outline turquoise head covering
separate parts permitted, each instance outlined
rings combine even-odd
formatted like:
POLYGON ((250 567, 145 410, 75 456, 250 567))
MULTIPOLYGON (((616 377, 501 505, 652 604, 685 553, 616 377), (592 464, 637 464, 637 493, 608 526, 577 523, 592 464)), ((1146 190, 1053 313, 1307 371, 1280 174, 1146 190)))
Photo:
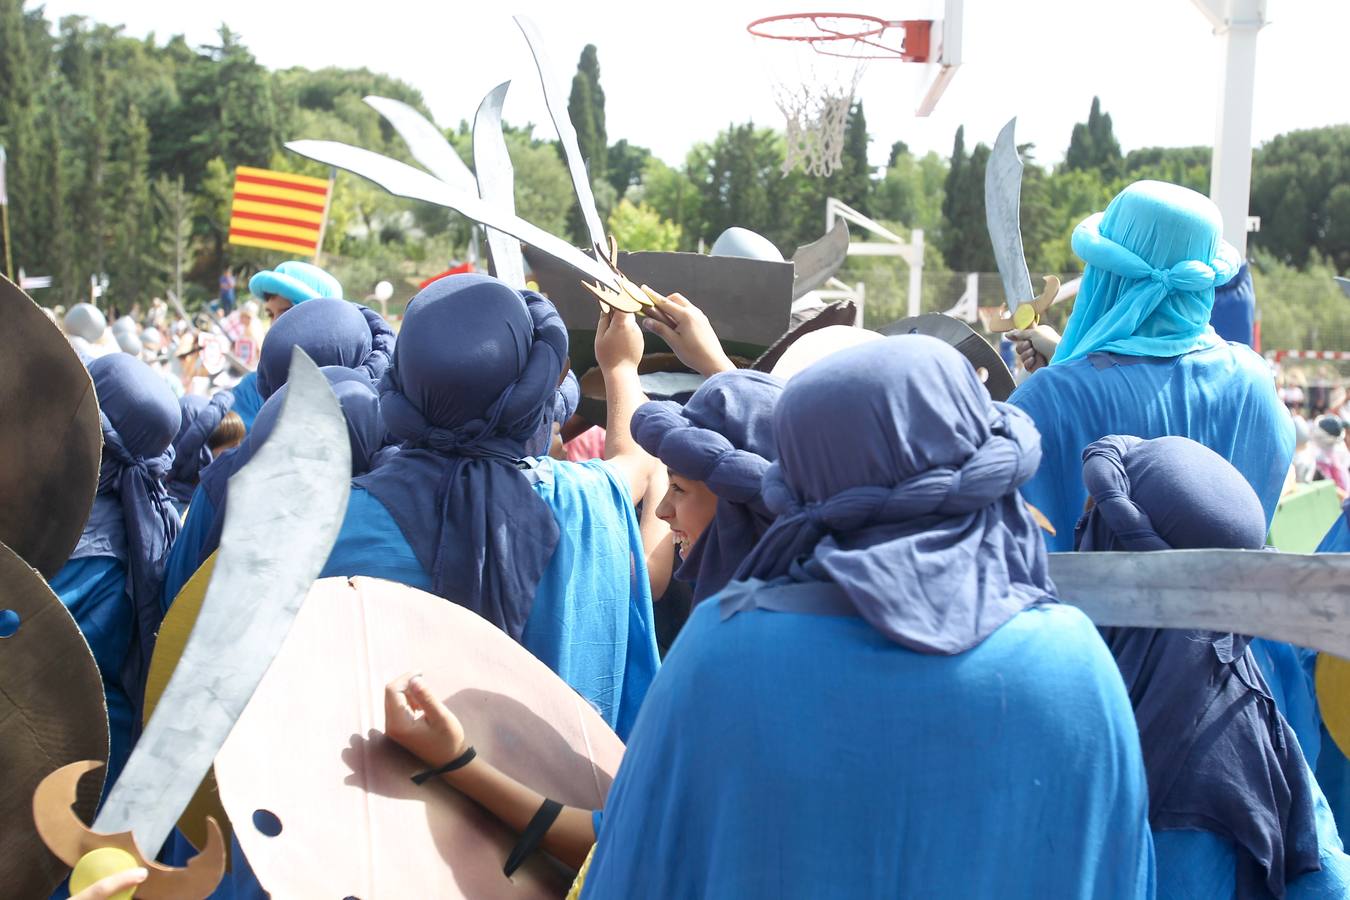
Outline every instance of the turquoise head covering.
POLYGON ((273 270, 259 271, 250 278, 249 287, 251 293, 261 299, 267 294, 275 294, 297 305, 307 300, 322 298, 343 299, 343 289, 337 279, 323 269, 306 262, 293 260, 282 263, 273 270))
POLYGON ((1062 364, 1095 352, 1111 352, 1129 356, 1172 357, 1220 342, 1209 324, 1216 288, 1236 276, 1242 261, 1237 249, 1222 239, 1222 217, 1216 205, 1204 195, 1176 185, 1144 180, 1127 187, 1111 201, 1104 213, 1095 214, 1077 226, 1072 236, 1073 251, 1087 264, 1076 303, 1052 363, 1062 364))

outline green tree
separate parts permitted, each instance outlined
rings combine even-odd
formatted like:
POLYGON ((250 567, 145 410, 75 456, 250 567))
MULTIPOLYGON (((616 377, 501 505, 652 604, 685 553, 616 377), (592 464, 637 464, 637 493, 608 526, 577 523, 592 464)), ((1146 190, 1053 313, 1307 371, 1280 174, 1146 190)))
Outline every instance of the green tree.
POLYGON ((945 184, 942 208, 944 224, 938 243, 944 258, 954 270, 964 272, 988 272, 997 269, 985 219, 984 174, 990 152, 986 144, 978 144, 969 156, 965 155, 963 126, 956 131, 953 151, 945 184))
POLYGON ((1252 245, 1268 251, 1278 259, 1302 268, 1316 252, 1344 271, 1350 268, 1350 241, 1346 240, 1347 195, 1337 187, 1350 184, 1350 124, 1298 131, 1276 137, 1254 152, 1250 211, 1261 218, 1261 230, 1250 237, 1252 245))
POLYGON ((40 238, 35 227, 41 217, 37 210, 41 199, 38 158, 39 141, 36 128, 36 100, 28 50, 28 27, 23 13, 21 0, 0 0, 0 145, 5 147, 8 160, 6 177, 11 219, 12 261, 15 268, 34 265, 40 238))
POLYGON ((577 134, 578 144, 592 181, 597 181, 605 176, 608 146, 605 121, 604 94, 600 84, 600 71, 596 46, 588 43, 582 51, 572 83, 568 106, 569 117, 577 134))
MULTIPOLYGON (((675 169, 653 156, 645 165, 640 184, 630 192, 635 199, 651 207, 663 218, 671 221, 681 228, 681 240, 677 249, 688 251, 695 250, 700 236, 707 232, 702 217, 702 192, 686 169, 675 169)), ((691 151, 690 158, 696 155, 691 151)))
POLYGON ((679 249, 681 226, 662 218, 655 210, 645 204, 635 204, 624 198, 615 207, 608 219, 608 228, 621 249, 631 251, 672 251, 679 249))
POLYGON ((641 183, 643 172, 652 155, 649 149, 630 144, 625 138, 608 147, 607 156, 606 176, 619 198, 623 198, 629 189, 641 183))
MULTIPOLYGON (((868 146, 870 142, 862 101, 858 100, 850 108, 845 128, 843 149, 840 166, 824 179, 825 194, 837 198, 862 213, 870 214, 872 186, 871 168, 868 158, 868 146)), ((822 197, 820 208, 824 209, 822 197)), ((817 220, 820 214, 818 209, 817 220)))
POLYGON ((150 181, 148 175, 149 130, 138 109, 133 104, 121 118, 115 156, 110 164, 112 204, 107 271, 109 278, 108 299, 125 310, 151 290, 154 271, 150 257, 156 249, 150 181))
POLYGON ((1099 98, 1094 96, 1087 122, 1075 124, 1064 160, 1065 168, 1073 170, 1095 169, 1109 179, 1120 175, 1122 162, 1120 147, 1113 133, 1111 115, 1102 112, 1099 98))
POLYGON ((943 223, 943 208, 948 167, 947 161, 932 151, 920 158, 914 157, 906 150, 892 157, 890 165, 873 193, 871 211, 879 218, 901 223, 906 227, 923 229, 928 242, 938 240, 943 223))

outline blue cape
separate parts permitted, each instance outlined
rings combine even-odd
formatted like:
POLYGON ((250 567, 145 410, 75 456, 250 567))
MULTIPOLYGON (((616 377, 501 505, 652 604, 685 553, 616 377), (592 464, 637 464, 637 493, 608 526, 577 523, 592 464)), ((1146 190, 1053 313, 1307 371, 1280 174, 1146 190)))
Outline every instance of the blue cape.
POLYGON ((232 388, 228 391, 234 399, 232 409, 240 418, 244 425, 246 430, 251 430, 255 419, 264 401, 258 389, 256 372, 249 372, 232 388))
MULTIPOLYGON (((1089 620, 1075 608, 1055 604, 1023 610, 968 653, 946 656, 914 652, 896 644, 858 618, 748 610, 722 622, 717 597, 695 609, 648 693, 611 792, 583 895, 586 900, 656 896, 735 900, 994 897, 1019 900, 1153 897, 1152 848, 1147 822, 1147 792, 1134 724, 1119 673, 1089 620)), ((829 587, 810 583, 796 589, 816 592, 829 587)))
POLYGON ((647 402, 636 410, 632 423, 633 436, 644 449, 677 474, 702 482, 718 497, 714 519, 694 545, 675 574, 694 585, 694 604, 722 590, 775 518, 762 501, 761 488, 764 473, 777 456, 772 426, 774 408, 785 383, 775 376, 749 370, 736 370, 712 375, 683 406, 669 401, 647 402))
POLYGON ((319 367, 339 366, 363 372, 373 384, 378 382, 388 365, 395 345, 394 333, 378 314, 366 308, 342 300, 320 299, 290 310, 279 317, 264 339, 257 372, 257 387, 264 401, 286 382, 293 347, 300 346, 319 367))
POLYGON ((1074 525, 1082 514, 1087 497, 1081 478, 1081 454, 1089 444, 1109 434, 1128 434, 1148 439, 1172 435, 1190 437, 1232 463, 1259 495, 1268 522, 1274 514, 1294 450, 1294 425, 1275 391, 1273 378, 1264 360, 1244 345, 1225 344, 1169 358, 1130 357, 1103 353, 1037 370, 1008 400, 1030 414, 1042 436, 1044 456, 1040 468, 1022 490, 1025 497, 1048 517, 1058 534, 1045 538, 1052 552, 1072 550, 1074 525))
MULTIPOLYGON (((1206 632, 1106 627, 1101 631, 1119 665, 1135 709, 1149 784, 1151 825, 1156 831, 1197 830, 1213 832, 1237 845, 1234 873, 1238 897, 1283 897, 1288 884, 1320 867, 1311 777, 1293 730, 1280 714, 1244 637, 1206 632)), ((1220 548, 1260 551, 1265 541, 1265 517, 1257 497, 1235 469, 1215 453, 1186 438, 1168 437, 1150 441, 1113 436, 1091 444, 1084 454, 1084 478, 1094 504, 1076 528, 1079 551, 1137 551, 1220 548)))
POLYGON ((179 399, 182 420, 178 434, 173 443, 175 457, 167 477, 166 486, 171 498, 180 503, 187 503, 196 487, 202 469, 212 461, 213 455, 208 445, 211 436, 234 403, 234 394, 223 390, 209 399, 198 395, 187 395, 179 399))
POLYGON ((567 330, 551 303, 536 293, 519 293, 496 279, 481 275, 457 275, 438 280, 419 293, 408 306, 400 341, 380 387, 385 424, 402 449, 356 483, 387 507, 430 577, 434 592, 483 616, 520 641, 538 584, 559 539, 558 525, 518 465, 554 406, 567 352, 567 330))
POLYGON ((779 516, 738 571, 736 579, 828 581, 839 586, 868 623, 894 641, 919 652, 953 654, 970 649, 1024 608, 1054 600, 1043 541, 1017 491, 1040 463, 1040 436, 1022 412, 991 400, 970 364, 951 346, 927 336, 907 335, 886 338, 828 356, 789 382, 775 412, 774 431, 780 457, 764 476, 764 496, 769 509, 779 516))

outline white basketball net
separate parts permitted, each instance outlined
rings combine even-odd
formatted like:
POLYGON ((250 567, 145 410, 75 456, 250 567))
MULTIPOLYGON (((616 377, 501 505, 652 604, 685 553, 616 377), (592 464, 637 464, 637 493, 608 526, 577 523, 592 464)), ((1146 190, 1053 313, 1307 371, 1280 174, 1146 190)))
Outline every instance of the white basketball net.
POLYGON ((864 68, 861 60, 845 78, 821 81, 805 81, 796 84, 780 83, 774 89, 774 99, 785 119, 786 152, 782 171, 785 176, 798 166, 811 175, 821 177, 829 176, 841 163, 848 117, 856 87, 864 68))

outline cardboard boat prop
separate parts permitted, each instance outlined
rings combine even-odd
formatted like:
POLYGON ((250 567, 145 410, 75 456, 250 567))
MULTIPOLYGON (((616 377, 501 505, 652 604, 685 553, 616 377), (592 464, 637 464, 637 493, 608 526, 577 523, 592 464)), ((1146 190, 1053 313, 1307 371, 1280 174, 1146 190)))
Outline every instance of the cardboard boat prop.
POLYGON ((316 582, 288 639, 217 758, 216 771, 222 797, 250 866, 265 889, 279 897, 557 898, 565 894, 574 874, 538 851, 508 880, 502 868, 518 838, 493 816, 438 779, 418 786, 410 777, 427 767, 384 736, 384 686, 407 670, 416 669, 461 720, 477 754, 508 775, 562 803, 585 809, 602 808, 624 748, 596 711, 541 662, 490 623, 465 608, 409 587, 369 578, 329 579, 316 582))

